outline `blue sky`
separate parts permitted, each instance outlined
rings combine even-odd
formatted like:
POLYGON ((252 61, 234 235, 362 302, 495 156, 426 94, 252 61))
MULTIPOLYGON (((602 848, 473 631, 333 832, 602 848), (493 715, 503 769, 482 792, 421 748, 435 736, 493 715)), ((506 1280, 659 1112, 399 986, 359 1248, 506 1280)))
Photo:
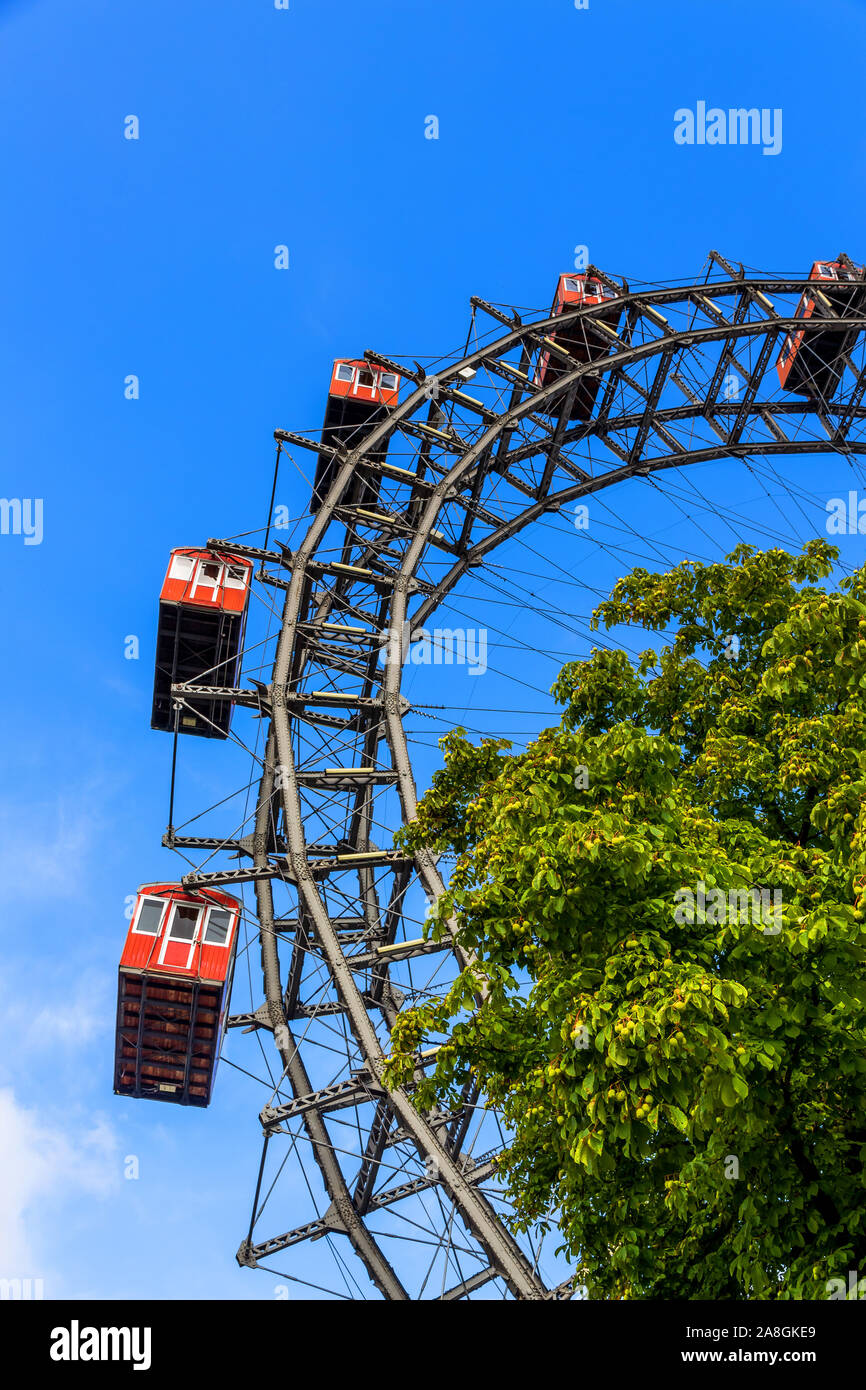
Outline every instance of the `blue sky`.
MULTIPOLYGON (((863 98, 849 75, 866 38, 866 5, 840 0, 695 5, 694 0, 594 0, 581 12, 568 0, 378 0, 295 0, 282 12, 269 0, 158 0, 0 3, 0 171, 7 206, 0 228, 2 495, 44 499, 43 543, 0 535, 3 664, 0 856, 4 900, 0 986, 0 1275, 44 1278, 46 1295, 273 1298, 273 1279, 237 1269, 232 1256, 245 1230, 258 1155, 259 1090, 224 1065, 211 1110, 196 1114, 118 1100, 110 1094, 114 994, 126 896, 141 882, 176 872, 159 839, 166 823, 169 741, 148 729, 156 597, 170 548, 260 528, 268 506, 275 428, 314 429, 321 419, 330 360, 371 348, 422 359, 450 352, 466 335, 469 296, 542 308, 580 243, 607 271, 641 282, 698 276, 711 246, 750 266, 799 273, 841 249, 865 259, 863 98), (674 110, 698 102, 784 110, 783 149, 678 147, 673 140, 674 110), (124 638, 140 636, 141 660, 124 660, 124 638), (123 1179, 125 1155, 140 1157, 139 1181, 123 1179), (289 246, 290 269, 274 269, 274 246, 289 246), (124 118, 139 116, 140 139, 123 139, 124 118), (123 398, 128 374, 140 377, 140 399, 123 398), (423 138, 428 115, 439 117, 439 140, 423 138)), ((214 800, 246 775, 238 759, 209 745, 184 752, 186 811, 214 800)), ((643 535, 670 533, 663 503, 629 498, 622 512, 643 535)), ((305 484, 287 469, 276 501, 301 512, 305 484)), ((628 565, 609 555, 593 576, 602 588, 628 565)), ((465 699, 455 683, 435 694, 457 708, 465 699)), ((527 679, 545 690, 553 673, 540 666, 527 679)))

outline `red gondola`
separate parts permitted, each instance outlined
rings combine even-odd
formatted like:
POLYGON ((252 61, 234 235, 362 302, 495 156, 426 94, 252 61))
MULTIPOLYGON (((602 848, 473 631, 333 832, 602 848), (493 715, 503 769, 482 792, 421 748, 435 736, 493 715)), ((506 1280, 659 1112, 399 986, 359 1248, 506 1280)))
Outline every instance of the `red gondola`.
MULTIPOLYGON (((337 359, 333 366, 321 438, 322 444, 351 450, 359 445, 397 404, 401 378, 396 374, 354 359, 337 359)), ((332 485, 338 469, 335 458, 322 455, 318 460, 310 509, 313 514, 317 512, 332 485)), ((345 505, 368 505, 376 500, 377 492, 374 482, 356 479, 342 499, 345 505)), ((366 456, 371 462, 382 461, 386 457, 388 445, 386 441, 366 456)))
MULTIPOLYGON (((622 307, 616 291, 595 277, 584 274, 562 274, 559 279, 556 293, 551 310, 551 316, 561 314, 568 309, 583 307, 600 309, 593 317, 616 332, 621 317, 622 307)), ((550 334, 550 339, 569 353, 575 365, 598 361, 610 353, 612 337, 585 319, 550 334)), ((569 419, 590 420, 602 378, 586 375, 581 378, 569 412, 569 419)), ((541 355, 535 377, 535 386, 548 387, 574 368, 548 350, 541 355)), ((562 397, 557 394, 549 403, 549 412, 556 415, 562 408, 562 397)))
MULTIPOLYGON (((249 597, 252 562, 228 553, 194 549, 173 550, 160 597, 151 728, 173 731, 176 723, 171 694, 171 684, 189 682, 228 687, 236 685, 237 665, 249 597)), ((178 732, 225 739, 228 735, 232 708, 230 699, 190 699, 179 713, 178 732)))
POLYGON ((209 1103, 227 1016, 241 903, 229 895, 215 890, 189 891, 177 884, 156 883, 140 887, 119 967, 114 1093, 204 1107, 209 1103))
MULTIPOLYGON (((839 326, 808 335, 804 329, 787 334, 777 364, 777 371, 781 387, 794 393, 831 399, 840 380, 844 365, 843 357, 853 349, 859 330, 850 328, 842 321, 839 326)), ((821 282, 821 292, 840 318, 862 313, 866 304, 866 290, 863 267, 854 265, 846 256, 834 261, 813 263, 809 280, 821 282)), ((825 307, 806 290, 801 297, 795 316, 807 321, 818 310, 818 317, 824 316, 825 307)))

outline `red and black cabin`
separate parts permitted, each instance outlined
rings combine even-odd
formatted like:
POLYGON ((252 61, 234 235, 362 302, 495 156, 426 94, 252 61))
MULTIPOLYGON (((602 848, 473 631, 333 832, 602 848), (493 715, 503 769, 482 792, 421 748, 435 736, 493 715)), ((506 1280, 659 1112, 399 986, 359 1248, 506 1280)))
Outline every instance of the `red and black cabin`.
MULTIPOLYGON (((844 318, 862 314, 866 305, 866 286, 863 267, 855 265, 844 256, 835 261, 813 263, 809 280, 820 282, 820 291, 842 321, 838 325, 811 333, 807 329, 791 331, 786 337, 776 365, 781 389, 830 401, 837 387, 844 368, 844 355, 852 351, 859 331, 845 324, 844 318)), ((826 307, 807 289, 800 298, 795 317, 807 321, 817 312, 818 317, 826 316, 826 307)))
MULTIPOLYGON (((548 387, 579 365, 601 360, 610 353, 612 339, 586 318, 549 334, 550 338, 569 353, 574 365, 570 365, 548 350, 541 353, 535 377, 535 386, 548 387)), ((615 290, 590 274, 567 274, 560 276, 550 316, 559 315, 573 308, 594 308, 598 310, 592 317, 617 331, 623 307, 615 290)), ((580 380, 569 411, 569 419, 588 421, 591 417, 602 379, 585 374, 580 380)), ((563 398, 557 394, 549 403, 549 414, 559 414, 563 407, 563 398)))
MULTIPOLYGON (((321 437, 321 444, 351 450, 357 447, 397 404, 401 378, 394 373, 355 359, 337 359, 333 366, 321 437)), ((321 455, 318 460, 310 509, 315 515, 332 485, 339 467, 336 458, 321 455)), ((342 500, 344 505, 368 505, 376 501, 377 489, 371 480, 354 479, 342 500)), ((366 456, 372 462, 382 462, 387 454, 388 444, 387 440, 366 456)))
POLYGON ((180 884, 158 883, 140 887, 119 966, 118 1003, 114 1079, 114 1093, 204 1107, 210 1100, 227 1016, 241 905, 238 900, 218 890, 188 891, 180 884))
MULTIPOLYGON (((195 549, 173 550, 160 596, 151 728, 175 731, 175 714, 171 692, 172 685, 186 682, 233 687, 236 683, 238 661, 250 591, 252 561, 228 553, 195 549)), ((227 699, 191 697, 178 713, 177 732, 222 739, 228 737, 233 703, 227 699)))

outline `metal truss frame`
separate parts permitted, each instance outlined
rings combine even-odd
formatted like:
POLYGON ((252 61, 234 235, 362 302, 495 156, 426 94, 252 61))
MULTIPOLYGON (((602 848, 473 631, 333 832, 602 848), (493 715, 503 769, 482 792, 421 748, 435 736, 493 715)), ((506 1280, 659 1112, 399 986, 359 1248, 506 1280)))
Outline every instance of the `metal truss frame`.
MULTIPOLYGON (((466 1298, 494 1281, 503 1298, 570 1298, 570 1282, 548 1290, 533 1259, 504 1224, 495 1200, 481 1188, 492 1179, 491 1158, 462 1152, 475 1095, 455 1115, 421 1113, 408 1090, 388 1087, 384 1070, 387 1036, 404 999, 390 977, 394 965, 444 948, 404 931, 402 906, 413 879, 432 903, 445 889, 434 855, 424 850, 411 859, 373 841, 373 799, 382 788, 396 788, 404 823, 416 814, 417 794, 405 724, 410 707, 400 690, 406 648, 457 583, 496 548, 544 514, 623 482, 714 460, 866 451, 866 373, 847 357, 836 398, 780 396, 773 364, 786 332, 826 330, 838 316, 826 300, 810 320, 795 319, 793 304, 810 281, 749 276, 711 252, 711 276, 705 282, 636 290, 589 269, 616 289, 623 311, 617 332, 583 308, 525 323, 512 311, 473 299, 473 324, 492 322, 499 334, 429 374, 368 351, 367 361, 398 373, 412 389, 351 454, 282 429, 275 432, 279 450, 297 447, 334 458, 334 482, 295 553, 209 540, 208 545, 259 560, 258 582, 285 596, 271 679, 252 688, 174 686, 175 699, 223 698, 254 709, 268 724, 253 834, 237 841, 168 836, 175 849, 237 852, 245 861, 240 868, 185 874, 187 887, 254 885, 260 935, 264 1002, 255 1012, 232 1017, 230 1027, 270 1030, 280 1059, 281 1094, 261 1112, 264 1152, 297 1122, 309 1143, 331 1205, 320 1219, 262 1240, 251 1228, 237 1255, 250 1267, 298 1243, 333 1232, 345 1237, 383 1298, 402 1301, 415 1295, 370 1225, 370 1216, 434 1188, 445 1194, 476 1257, 440 1298, 466 1298), (308 1024, 339 1015, 351 1040, 350 1076, 323 1085, 311 1079, 306 1061, 308 1024), (355 1107, 367 1137, 353 1181, 327 1124, 334 1111, 355 1107), (584 322, 609 342, 608 356, 580 364, 551 335, 584 322), (388 1186, 382 1156, 404 1143, 419 1157, 414 1178, 388 1186), (600 379, 595 412, 587 423, 568 418, 578 383, 587 374, 600 379), (534 384, 532 366, 546 351, 559 361, 563 373, 547 388, 534 384), (331 766, 329 732, 354 749, 355 765, 331 766), (303 985, 312 961, 329 997, 306 1004, 303 985), (321 841, 321 815, 309 809, 314 797, 326 798, 334 842, 321 841), (347 503, 358 475, 372 483, 376 502, 347 503), (467 390, 475 377, 491 384, 493 406, 467 390), (274 888, 291 895, 295 915, 279 917, 274 888), (743 380, 735 399, 721 389, 730 372, 743 380), (504 494, 521 505, 510 513, 501 504, 504 494), (386 639, 396 659, 380 662, 386 639), (447 567, 429 574, 430 556, 447 567)), ((452 921, 450 945, 459 967, 467 962, 452 921)), ((863 312, 845 319, 852 334, 866 327, 863 312)), ((432 1058, 418 1055, 418 1077, 432 1058)))

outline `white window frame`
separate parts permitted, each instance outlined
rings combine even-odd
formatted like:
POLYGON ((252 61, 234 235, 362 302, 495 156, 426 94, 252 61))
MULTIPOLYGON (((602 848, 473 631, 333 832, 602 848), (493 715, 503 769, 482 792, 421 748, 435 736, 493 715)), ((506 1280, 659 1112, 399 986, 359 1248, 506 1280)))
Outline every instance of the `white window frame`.
POLYGON ((204 914, 202 906, 176 899, 172 903, 172 909, 163 936, 159 959, 159 964, 164 964, 167 948, 170 941, 181 946, 184 942, 185 938, 176 938, 171 935, 171 929, 175 913, 178 908, 184 908, 191 909, 197 912, 197 919, 192 936, 187 943, 189 947, 186 964, 175 968, 182 968, 189 969, 195 949, 199 941, 204 914))
POLYGON ((396 374, 388 372, 383 372, 381 378, 381 389, 393 392, 398 389, 398 383, 399 379, 396 374))
POLYGON ((354 382, 356 369, 346 363, 340 363, 336 365, 335 374, 335 380, 350 385, 354 382), (349 373, 345 377, 343 373, 349 373))
POLYGON ((353 388, 352 394, 355 395, 361 390, 377 393, 379 374, 369 367, 364 367, 356 369, 356 378, 353 388), (366 374, 372 377, 372 381, 368 382, 361 380, 362 374, 366 374))
POLYGON ((204 589, 209 591, 213 598, 217 597, 223 585, 225 567, 222 562, 206 555, 198 560, 194 579, 190 591, 190 596, 194 597, 199 589, 204 589), (203 570, 205 565, 214 565, 218 571, 215 580, 203 577, 203 570))
POLYGON ((248 572, 243 566, 227 565, 225 570, 224 581, 225 588, 243 590, 247 588, 248 572))
POLYGON ((192 557, 185 555, 173 555, 170 563, 168 579, 177 580, 187 583, 195 572, 196 562, 192 557))
POLYGON ((143 895, 137 904, 131 929, 133 933, 147 936, 156 939, 161 933, 165 923, 165 916, 166 900, 152 895, 143 895), (152 932, 141 928, 139 924, 144 905, 149 902, 157 903, 163 909, 157 929, 152 932))
POLYGON ((232 908, 219 904, 211 904, 208 909, 201 931, 201 941, 203 946, 219 949, 228 949, 232 941, 236 917, 236 913, 232 908), (216 911, 227 913, 229 918, 225 941, 220 943, 207 940, 207 932, 210 922, 211 914, 216 911))

